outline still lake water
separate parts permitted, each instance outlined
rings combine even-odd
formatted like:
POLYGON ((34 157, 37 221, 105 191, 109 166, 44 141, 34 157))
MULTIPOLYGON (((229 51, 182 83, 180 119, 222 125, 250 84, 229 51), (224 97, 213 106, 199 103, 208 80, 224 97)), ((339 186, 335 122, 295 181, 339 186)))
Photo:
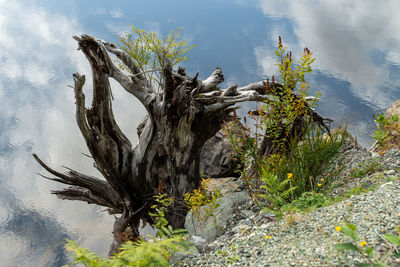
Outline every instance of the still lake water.
MULTIPOLYGON (((69 261, 63 249, 64 239, 69 238, 105 256, 110 244, 113 218, 93 206, 78 202, 58 200, 50 191, 64 187, 39 177, 36 173, 44 173, 30 154, 34 152, 58 171, 67 166, 85 173, 98 176, 89 159, 82 155, 87 149, 75 123, 73 90, 67 86, 73 84, 72 73, 77 72, 90 76, 90 67, 71 36, 86 33, 108 41, 117 42, 117 35, 129 30, 129 25, 165 34, 171 29, 183 27, 182 37, 196 46, 188 56, 192 59, 185 64, 190 74, 200 70, 200 78, 205 78, 219 65, 225 73, 224 88, 235 82, 241 85, 261 80, 276 73, 274 52, 279 34, 283 37, 284 43, 298 56, 304 47, 308 47, 317 59, 313 74, 308 76, 313 92, 321 90, 322 96, 318 109, 322 115, 350 122, 352 132, 364 146, 369 146, 374 125, 372 115, 386 110, 400 95, 400 1, 345 0, 329 1, 307 0, 266 0, 250 1, 242 0, 166 1, 120 1, 0 0, 0 226, 0 257, 2 266, 61 266, 69 261)), ((121 127, 135 144, 137 126, 145 111, 133 97, 116 86, 113 92, 116 117, 121 127)), ((88 98, 90 94, 90 81, 85 87, 88 98)), ((242 103, 243 113, 251 107, 242 103)))

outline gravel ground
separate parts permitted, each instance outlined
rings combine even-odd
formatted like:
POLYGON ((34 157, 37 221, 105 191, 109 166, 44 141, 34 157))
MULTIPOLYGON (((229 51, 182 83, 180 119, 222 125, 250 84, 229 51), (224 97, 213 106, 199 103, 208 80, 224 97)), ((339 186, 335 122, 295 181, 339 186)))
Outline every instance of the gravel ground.
MULTIPOLYGON (((350 240, 334 228, 345 221, 356 225, 361 237, 367 242, 367 246, 373 246, 377 254, 380 258, 393 248, 381 238, 383 233, 396 233, 395 226, 400 226, 400 183, 398 179, 400 164, 400 150, 391 150, 383 157, 355 147, 349 143, 327 169, 323 176, 332 175, 335 181, 331 188, 332 196, 341 195, 356 186, 364 188, 375 188, 371 191, 353 196, 341 202, 330 205, 305 214, 299 213, 288 216, 280 222, 278 230, 277 221, 265 215, 262 221, 259 215, 249 212, 256 210, 248 207, 240 213, 252 215, 232 223, 219 238, 205 247, 203 253, 196 255, 190 255, 179 264, 182 266, 331 266, 354 266, 361 262, 367 262, 360 255, 354 252, 338 252, 333 245, 350 240)), ((390 266, 400 266, 400 261, 388 257, 385 262, 390 266)))

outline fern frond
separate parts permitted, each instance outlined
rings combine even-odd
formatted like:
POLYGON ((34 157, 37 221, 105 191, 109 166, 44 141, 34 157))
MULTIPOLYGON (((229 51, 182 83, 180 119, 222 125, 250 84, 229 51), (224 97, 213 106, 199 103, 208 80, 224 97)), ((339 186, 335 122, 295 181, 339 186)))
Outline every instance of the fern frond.
POLYGON ((176 236, 168 239, 155 239, 151 242, 140 239, 135 242, 128 241, 121 245, 120 251, 114 255, 111 259, 105 259, 92 252, 86 248, 79 247, 75 242, 68 240, 66 245, 66 249, 74 253, 75 260, 73 264, 81 263, 86 266, 90 267, 127 266, 138 266, 142 267, 151 266, 169 266, 168 260, 172 254, 178 251, 184 252, 191 247, 190 243, 186 241, 183 237, 176 236))

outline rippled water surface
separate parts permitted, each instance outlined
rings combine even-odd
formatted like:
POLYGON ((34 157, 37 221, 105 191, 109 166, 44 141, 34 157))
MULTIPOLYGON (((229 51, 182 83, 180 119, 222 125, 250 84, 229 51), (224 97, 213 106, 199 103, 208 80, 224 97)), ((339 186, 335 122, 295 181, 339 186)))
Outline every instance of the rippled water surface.
MULTIPOLYGON (((67 86, 73 83, 71 74, 77 72, 90 76, 90 67, 71 36, 86 33, 108 41, 117 42, 117 35, 129 30, 130 24, 146 30, 166 34, 168 30, 183 27, 182 37, 196 46, 188 56, 192 59, 185 64, 190 74, 200 70, 200 78, 205 78, 219 65, 225 73, 223 88, 233 83, 247 84, 276 74, 274 51, 280 34, 290 50, 299 55, 304 47, 308 47, 317 59, 313 74, 308 76, 313 92, 321 91, 322 95, 318 109, 323 115, 350 122, 352 131, 365 146, 369 146, 374 125, 372 115, 388 108, 393 101, 400 98, 400 2, 396 0, 388 1, 357 0, 351 1, 268 0, 250 1, 242 0, 166 1, 71 1, 0 0, 0 245, 0 258, 4 266, 60 266, 69 262, 62 246, 66 238, 72 239, 102 255, 106 255, 109 247, 113 217, 98 211, 99 207, 71 201, 63 201, 50 194, 50 190, 59 189, 63 186, 41 178, 36 173, 44 173, 30 154, 34 152, 59 171, 64 165, 88 174, 99 176, 92 166, 91 160, 81 154, 88 152, 74 121, 74 101, 72 89, 67 86)), ((113 92, 116 117, 121 127, 134 143, 137 124, 144 114, 144 110, 135 99, 116 85, 113 92)), ((90 81, 85 89, 90 99, 90 81)), ((244 112, 250 107, 243 104, 244 112)))

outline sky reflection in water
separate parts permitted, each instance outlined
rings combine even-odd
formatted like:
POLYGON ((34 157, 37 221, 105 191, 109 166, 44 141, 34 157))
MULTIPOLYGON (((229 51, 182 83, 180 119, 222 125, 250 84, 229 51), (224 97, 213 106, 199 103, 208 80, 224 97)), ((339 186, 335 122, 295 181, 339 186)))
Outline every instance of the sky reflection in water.
MULTIPOLYGON (((183 26, 182 37, 196 46, 189 55, 191 60, 185 63, 190 74, 200 70, 200 78, 205 78, 219 65, 225 74, 224 88, 233 83, 244 85, 276 74, 274 52, 279 34, 293 54, 299 55, 304 47, 308 47, 317 58, 313 74, 309 76, 311 87, 322 94, 319 110, 323 115, 351 122, 352 131, 365 146, 369 145, 373 125, 372 114, 385 110, 395 100, 400 99, 400 17, 395 14, 400 8, 400 2, 396 0, 381 3, 374 1, 291 1, 287 0, 273 1, 220 0, 204 1, 194 4, 187 1, 150 1, 146 3, 129 1, 10 1, 0 0, 0 204, 0 257, 9 265, 22 264, 59 265, 66 261, 62 246, 65 238, 71 238, 103 255, 107 253, 113 220, 111 216, 97 212, 98 208, 83 203, 57 200, 49 191, 63 187, 39 177, 34 173, 42 171, 30 155, 34 151, 44 160, 61 171, 63 165, 99 177, 90 160, 82 155, 87 149, 74 121, 74 103, 73 90, 66 85, 72 84, 72 73, 78 72, 88 77, 85 91, 90 103, 90 67, 71 36, 85 32, 108 41, 117 42, 116 35, 128 31, 131 24, 143 29, 167 34, 168 30, 183 26)), ((136 126, 145 113, 137 101, 112 81, 116 117, 121 127, 132 141, 136 142, 136 126)), ((244 114, 251 105, 242 104, 244 114)))

